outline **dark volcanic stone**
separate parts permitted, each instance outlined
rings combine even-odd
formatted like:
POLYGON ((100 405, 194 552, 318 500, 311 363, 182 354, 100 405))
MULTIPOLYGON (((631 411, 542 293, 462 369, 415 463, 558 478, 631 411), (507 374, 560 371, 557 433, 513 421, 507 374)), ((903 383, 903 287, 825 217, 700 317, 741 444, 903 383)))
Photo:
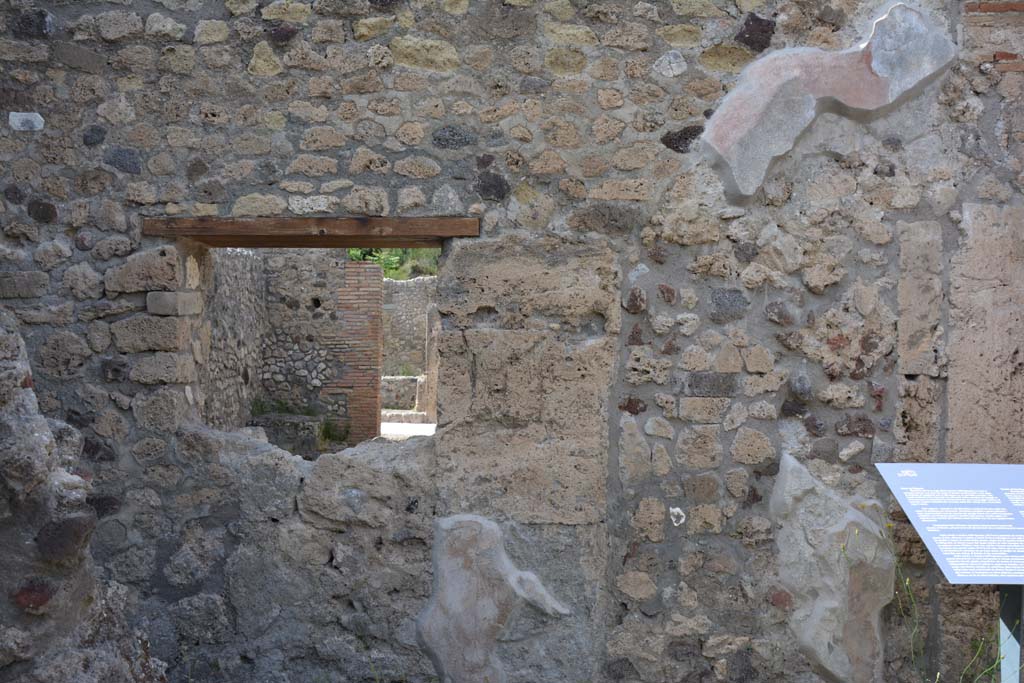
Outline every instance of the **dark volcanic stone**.
POLYGON ((101 440, 91 437, 85 437, 83 448, 83 457, 88 460, 96 462, 112 462, 117 459, 116 454, 112 448, 101 440))
POLYGON ((845 415, 836 423, 835 428, 837 434, 841 436, 855 436, 863 438, 874 438, 875 434, 875 426, 872 420, 866 414, 856 414, 854 415, 845 415))
POLYGON ((485 200, 500 201, 504 200, 508 195, 511 189, 509 184, 503 176, 493 173, 485 172, 480 174, 475 187, 478 194, 485 200))
POLYGON ((11 594, 11 600, 19 608, 27 611, 38 610, 46 605, 56 593, 56 587, 40 578, 32 578, 11 594))
POLYGON ((746 683, 756 683, 761 680, 758 670, 753 666, 750 653, 740 650, 730 654, 727 660, 729 674, 735 681, 743 681, 746 683))
POLYGON ((663 284, 658 284, 657 289, 659 297, 666 303, 670 305, 675 303, 677 295, 677 291, 675 287, 671 285, 662 283, 663 284))
POLYGON ((7 201, 13 204, 18 205, 22 204, 28 196, 26 194, 22 189, 13 184, 6 187, 4 191, 4 196, 7 201))
POLYGON ((795 319, 792 313, 784 302, 778 301, 771 301, 765 307, 765 315, 768 320, 776 324, 783 326, 788 326, 794 323, 795 319))
POLYGON ((548 91, 551 85, 550 81, 542 78, 530 76, 523 77, 519 84, 519 92, 523 94, 540 94, 548 91))
POLYGON ((104 153, 103 162, 125 173, 136 175, 142 173, 142 163, 138 151, 132 148, 112 147, 104 153))
POLYGON ((793 398, 802 403, 807 403, 813 399, 813 388, 810 379, 804 373, 795 373, 789 377, 788 383, 793 398))
POLYGON ((638 605, 640 611, 645 615, 649 617, 653 617, 659 614, 664 610, 664 606, 660 592, 652 598, 643 602, 638 605))
POLYGON ((814 436, 823 436, 826 430, 826 423, 820 418, 812 414, 808 414, 804 420, 804 425, 808 432, 809 433, 814 436))
POLYGON ((434 132, 432 137, 434 145, 443 149, 458 149, 466 146, 478 144, 478 136, 471 131, 460 126, 451 125, 440 128, 434 132))
POLYGON ((210 203, 216 203, 222 201, 227 198, 227 193, 222 183, 217 180, 210 180, 203 183, 197 187, 197 197, 202 201, 210 203))
POLYGON ((75 408, 71 408, 66 411, 65 416, 67 423, 74 427, 81 429, 89 426, 89 423, 93 421, 94 417, 91 413, 87 413, 75 408))
POLYGON ((695 637, 687 640, 681 639, 671 641, 666 648, 666 654, 673 660, 679 662, 686 662, 690 660, 702 658, 700 643, 695 637))
POLYGON ((128 376, 128 362, 126 358, 120 356, 104 359, 101 364, 101 371, 105 380, 109 382, 118 382, 125 381, 128 376))
POLYGON ((57 217, 57 208, 52 204, 38 199, 34 199, 28 202, 27 210, 28 214, 35 220, 42 223, 51 223, 55 221, 57 217))
POLYGON ((787 399, 782 403, 780 413, 782 417, 802 417, 807 413, 807 409, 806 405, 798 401, 791 399, 787 399))
POLYGON ((190 182, 194 182, 204 175, 209 171, 208 165, 201 159, 196 158, 191 160, 188 165, 186 171, 186 175, 190 182))
POLYGON ((741 30, 735 35, 735 40, 756 52, 761 52, 769 47, 776 26, 773 20, 760 17, 750 12, 746 17, 741 30))
POLYGON ((649 258, 656 263, 663 264, 668 260, 668 253, 664 246, 661 244, 656 243, 649 248, 647 252, 649 258))
POLYGON ((93 508, 99 518, 105 517, 118 512, 122 504, 121 499, 116 496, 110 495, 89 495, 86 500, 87 504, 93 508))
POLYGON ((684 127, 680 130, 667 132, 660 139, 665 146, 674 151, 681 153, 686 153, 690 151, 694 142, 698 139, 704 130, 703 126, 694 125, 684 127))
POLYGON ((298 32, 298 28, 288 23, 276 23, 268 29, 267 34, 270 42, 280 45, 289 42, 298 32))
POLYGON ((628 659, 622 658, 618 658, 607 663, 605 667, 606 673, 610 679, 615 680, 634 679, 638 675, 635 669, 628 659))
POLYGON ((724 397, 736 395, 738 383, 738 373, 700 372, 689 372, 685 378, 684 393, 689 396, 704 397, 724 397))
POLYGON ((889 161, 883 161, 876 165, 873 171, 875 175, 883 177, 895 177, 895 167, 893 163, 889 161))
POLYGON ((96 233, 88 229, 79 230, 75 235, 74 240, 75 247, 82 251, 90 251, 99 239, 96 233))
POLYGON ((885 148, 891 151, 899 151, 903 149, 902 140, 898 137, 894 136, 890 136, 883 139, 882 144, 885 148))
POLYGON ((742 319, 746 313, 749 303, 742 290, 721 288, 713 290, 710 299, 710 310, 708 314, 708 320, 718 324, 722 324, 742 319))
POLYGON ((103 127, 99 125, 91 125, 83 132, 82 141, 87 146, 95 146, 104 142, 107 135, 107 130, 103 127))
POLYGON ((87 544, 96 524, 96 517, 94 512, 78 513, 56 520, 49 521, 38 533, 35 540, 38 551, 45 561, 57 563, 78 559, 87 544))
POLYGON ((759 252, 757 245, 753 242, 740 242, 734 249, 735 255, 738 261, 742 263, 750 263, 755 259, 759 252))
POLYGON ((22 13, 16 16, 11 23, 11 31, 17 38, 36 39, 48 38, 54 31, 54 23, 52 15, 44 10, 37 10, 22 13))
POLYGON ((622 304, 623 308, 628 312, 634 315, 644 312, 647 307, 647 296, 645 290, 640 287, 632 287, 629 291, 622 304))
POLYGON ((89 73, 100 74, 108 66, 107 58, 103 55, 70 42, 56 42, 53 48, 52 55, 56 61, 69 67, 89 73))
POLYGON ((619 403, 619 409, 629 413, 633 415, 637 415, 647 410, 647 404, 643 400, 633 396, 629 396, 619 403))
POLYGON ((674 332, 666 341, 659 352, 663 355, 668 355, 673 356, 679 353, 682 350, 676 340, 674 332))
POLYGON ((30 94, 21 89, 17 89, 6 84, 0 84, 0 104, 6 111, 30 111, 34 108, 34 103, 30 94))
POLYGON ((627 338, 626 346, 641 346, 645 344, 642 329, 639 323, 634 324, 627 338))

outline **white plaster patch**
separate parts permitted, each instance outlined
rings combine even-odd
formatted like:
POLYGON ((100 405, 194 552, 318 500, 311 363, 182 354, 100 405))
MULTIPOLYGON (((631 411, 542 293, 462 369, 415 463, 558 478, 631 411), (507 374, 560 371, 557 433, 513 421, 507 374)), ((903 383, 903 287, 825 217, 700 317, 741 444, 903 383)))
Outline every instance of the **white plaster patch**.
POLYGON ((35 112, 9 112, 8 120, 11 128, 16 131, 29 132, 40 131, 44 129, 45 123, 43 117, 39 114, 35 112))
POLYGON ((655 61, 652 68, 657 73, 666 77, 676 77, 681 75, 687 71, 688 67, 683 55, 677 50, 671 50, 660 57, 655 61))

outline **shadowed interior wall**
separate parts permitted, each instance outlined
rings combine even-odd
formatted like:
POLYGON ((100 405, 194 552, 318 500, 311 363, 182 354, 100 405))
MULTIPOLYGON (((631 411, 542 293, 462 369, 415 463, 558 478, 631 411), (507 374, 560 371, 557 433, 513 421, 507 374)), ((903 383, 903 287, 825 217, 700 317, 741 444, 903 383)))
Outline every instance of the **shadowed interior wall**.
POLYGON ((383 375, 422 375, 426 366, 425 357, 428 307, 437 302, 436 287, 436 276, 426 276, 405 280, 384 279, 384 352, 383 375))

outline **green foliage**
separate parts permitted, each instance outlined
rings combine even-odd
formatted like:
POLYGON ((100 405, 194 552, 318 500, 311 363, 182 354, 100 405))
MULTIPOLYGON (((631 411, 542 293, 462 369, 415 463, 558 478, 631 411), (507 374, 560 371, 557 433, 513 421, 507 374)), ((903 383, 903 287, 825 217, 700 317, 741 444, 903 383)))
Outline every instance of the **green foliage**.
POLYGON ((348 429, 339 427, 336 423, 330 421, 326 421, 322 424, 320 438, 321 442, 325 445, 329 443, 338 443, 345 442, 348 437, 348 429))
MULTIPOLYGON (((906 573, 892 533, 894 525, 891 521, 883 524, 883 536, 895 561, 896 582, 893 606, 908 632, 908 642, 900 647, 906 647, 911 666, 920 683, 940 683, 948 679, 938 670, 933 677, 926 670, 925 642, 922 633, 924 624, 911 579, 906 573)), ((997 683, 1001 661, 999 650, 999 635, 997 626, 991 634, 972 639, 969 646, 972 656, 957 679, 959 683, 997 683)), ((841 546, 840 550, 845 556, 849 538, 841 546)))
POLYGON ((351 248, 347 250, 349 259, 355 261, 369 261, 374 262, 381 266, 385 277, 397 280, 404 280, 426 275, 436 275, 440 253, 441 249, 385 248, 351 248))
POLYGON ((261 397, 253 400, 251 407, 251 413, 254 417, 273 413, 294 415, 315 416, 320 413, 312 406, 302 406, 296 407, 280 399, 270 400, 261 397))

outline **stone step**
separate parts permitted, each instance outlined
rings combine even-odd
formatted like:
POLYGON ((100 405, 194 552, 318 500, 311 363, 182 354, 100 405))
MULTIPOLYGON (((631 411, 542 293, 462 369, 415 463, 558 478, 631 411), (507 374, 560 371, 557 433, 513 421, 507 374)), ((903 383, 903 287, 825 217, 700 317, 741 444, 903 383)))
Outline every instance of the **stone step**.
POLYGON ((381 415, 381 422, 388 422, 411 423, 430 423, 427 413, 413 410, 403 410, 383 409, 381 415))

